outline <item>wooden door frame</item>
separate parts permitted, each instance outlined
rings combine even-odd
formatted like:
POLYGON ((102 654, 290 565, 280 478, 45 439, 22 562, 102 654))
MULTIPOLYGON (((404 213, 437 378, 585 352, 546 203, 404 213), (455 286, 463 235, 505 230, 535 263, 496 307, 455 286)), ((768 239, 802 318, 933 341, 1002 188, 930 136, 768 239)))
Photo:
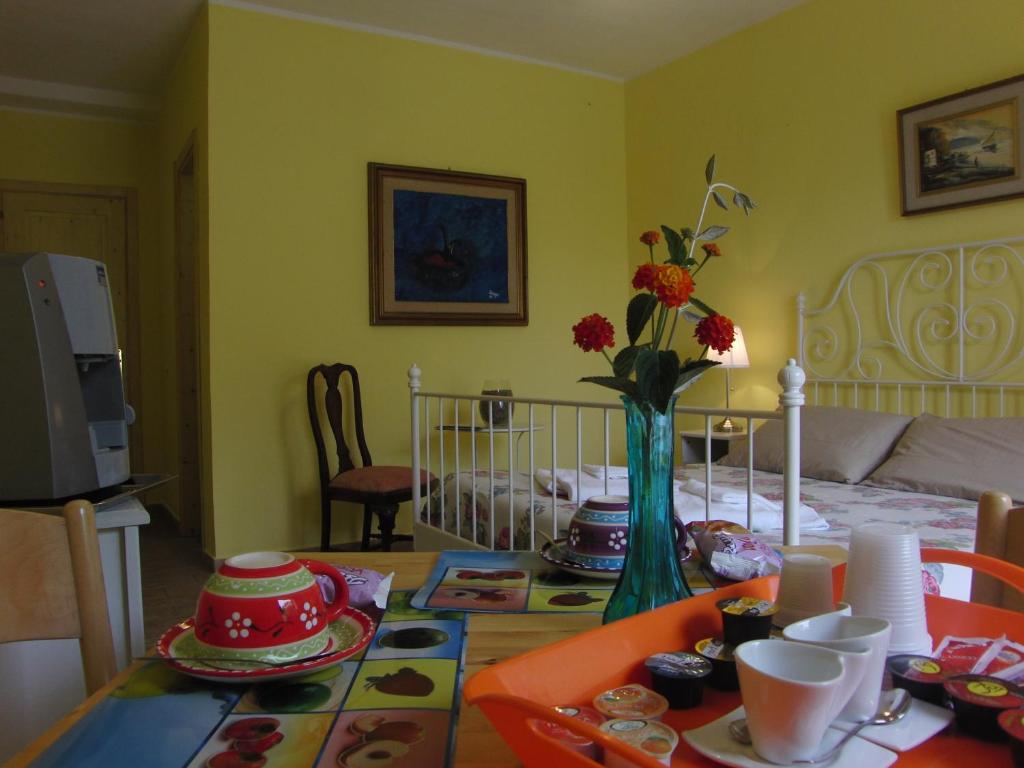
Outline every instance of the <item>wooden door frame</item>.
MULTIPOLYGON (((36 193, 122 199, 125 209, 125 280, 127 311, 128 338, 123 341, 128 359, 128 375, 126 385, 126 400, 138 413, 143 413, 141 347, 140 340, 139 264, 138 195, 136 188, 113 186, 73 184, 0 179, 0 193, 10 192, 36 193)), ((129 431, 131 463, 133 472, 139 472, 144 465, 142 432, 144 419, 135 428, 129 431)), ((2 242, 4 219, 0 215, 0 242, 2 242)))
POLYGON ((194 490, 199 501, 199 520, 191 520, 191 511, 186 515, 186 500, 179 490, 179 525, 184 529, 194 525, 200 534, 201 542, 205 544, 207 533, 203 526, 206 516, 203 483, 204 470, 203 455, 202 359, 202 344, 199 307, 199 238, 196 133, 194 129, 189 135, 172 166, 173 186, 173 217, 175 282, 176 348, 176 363, 179 387, 181 382, 181 362, 185 345, 181 336, 180 319, 183 302, 188 301, 192 303, 193 328, 194 338, 192 339, 196 421, 193 446, 185 446, 182 437, 185 433, 181 410, 177 416, 179 476, 184 476, 183 464, 188 452, 194 450, 193 463, 196 469, 197 486, 194 490), (183 254, 179 235, 182 189, 182 168, 190 162, 193 190, 192 245, 190 254, 183 254), (180 271, 186 257, 191 261, 188 266, 191 276, 191 289, 188 296, 183 295, 180 271))

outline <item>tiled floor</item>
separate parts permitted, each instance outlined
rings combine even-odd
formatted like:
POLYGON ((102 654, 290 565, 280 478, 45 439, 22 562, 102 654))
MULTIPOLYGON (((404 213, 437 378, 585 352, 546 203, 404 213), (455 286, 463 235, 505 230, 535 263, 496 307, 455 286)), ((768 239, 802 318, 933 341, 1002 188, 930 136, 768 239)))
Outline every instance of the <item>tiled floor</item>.
POLYGON ((150 508, 151 523, 140 528, 140 548, 144 621, 147 648, 151 647, 167 628, 193 614, 199 591, 212 571, 202 555, 199 537, 184 537, 178 534, 176 524, 167 512, 150 508))
MULTIPOLYGON (((183 537, 177 531, 176 524, 169 514, 158 508, 149 509, 152 522, 140 529, 140 547, 144 621, 147 648, 152 647, 163 632, 174 624, 193 615, 199 591, 211 573, 211 567, 202 553, 199 537, 183 537)), ((412 550, 411 542, 397 542, 393 548, 399 551, 412 550)), ((358 550, 358 543, 334 545, 336 550, 358 550)))

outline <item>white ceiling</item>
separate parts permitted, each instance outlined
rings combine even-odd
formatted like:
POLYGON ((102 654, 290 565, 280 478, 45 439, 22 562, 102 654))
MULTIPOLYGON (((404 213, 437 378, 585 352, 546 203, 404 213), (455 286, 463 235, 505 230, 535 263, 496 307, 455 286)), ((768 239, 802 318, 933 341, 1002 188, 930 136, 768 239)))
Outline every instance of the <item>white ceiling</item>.
MULTIPOLYGON (((248 0, 212 0, 222 4, 282 14, 460 46, 586 72, 618 80, 627 80, 792 7, 805 0, 248 0)), ((105 114, 143 114, 156 110, 163 80, 203 0, 0 0, 0 103, 30 107, 73 108, 105 114)))

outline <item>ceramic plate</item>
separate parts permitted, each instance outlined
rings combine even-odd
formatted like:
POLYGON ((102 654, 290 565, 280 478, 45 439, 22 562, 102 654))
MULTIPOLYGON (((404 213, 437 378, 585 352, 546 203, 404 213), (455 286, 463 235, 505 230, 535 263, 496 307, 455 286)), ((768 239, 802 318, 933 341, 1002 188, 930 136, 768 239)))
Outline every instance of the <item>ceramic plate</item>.
MULTIPOLYGON (((750 745, 741 745, 732 738, 728 731, 729 723, 746 715, 742 706, 728 714, 700 728, 683 732, 682 736, 692 748, 702 755, 718 763, 735 768, 779 768, 776 764, 769 762, 758 756, 750 745)), ((868 765, 874 768, 886 768, 896 762, 898 754, 855 736, 843 748, 838 755, 827 764, 829 768, 863 768, 868 765)), ((830 727, 823 738, 821 752, 826 752, 844 736, 843 732, 830 727)))
POLYGON ((172 627, 163 634, 157 644, 157 653, 167 659, 170 666, 186 675, 207 680, 249 682, 255 680, 275 680, 301 675, 338 662, 358 652, 367 645, 374 631, 373 623, 369 616, 355 608, 347 607, 338 619, 329 625, 330 638, 324 654, 307 661, 297 661, 284 666, 268 667, 245 661, 219 661, 213 666, 192 659, 201 653, 194 635, 194 620, 190 618, 172 627))
POLYGON ((541 558, 567 572, 583 577, 610 580, 617 580, 622 569, 604 569, 587 566, 574 562, 567 557, 566 545, 567 539, 558 539, 553 542, 545 543, 540 552, 541 558))
MULTIPOLYGON (((566 544, 567 539, 562 538, 544 544, 540 552, 541 557, 549 563, 565 571, 583 577, 610 580, 617 580, 622 569, 602 569, 577 563, 568 557, 566 544)), ((685 562, 691 555, 691 550, 686 548, 680 562, 685 562)))

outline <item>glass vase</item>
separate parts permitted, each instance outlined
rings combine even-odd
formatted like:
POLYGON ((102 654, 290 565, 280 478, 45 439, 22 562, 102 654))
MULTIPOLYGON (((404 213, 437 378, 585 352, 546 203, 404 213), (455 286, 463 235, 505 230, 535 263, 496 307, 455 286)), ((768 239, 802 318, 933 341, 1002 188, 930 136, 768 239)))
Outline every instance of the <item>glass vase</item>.
POLYGON ((622 572, 603 615, 603 622, 607 623, 692 596, 681 567, 677 550, 673 503, 674 417, 675 396, 671 399, 665 412, 657 412, 649 405, 638 405, 630 397, 622 396, 626 413, 629 500, 629 526, 628 543, 622 572))

